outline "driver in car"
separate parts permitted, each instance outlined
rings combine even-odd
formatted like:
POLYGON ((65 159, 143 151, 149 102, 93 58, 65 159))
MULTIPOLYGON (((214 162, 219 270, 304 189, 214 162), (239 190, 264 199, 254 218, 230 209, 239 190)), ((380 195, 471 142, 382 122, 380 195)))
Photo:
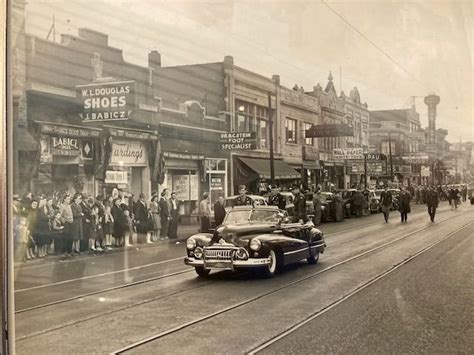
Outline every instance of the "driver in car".
POLYGON ((244 185, 240 185, 239 188, 239 195, 235 200, 235 206, 247 206, 245 205, 253 206, 253 203, 251 198, 246 195, 247 193, 246 186, 244 185))

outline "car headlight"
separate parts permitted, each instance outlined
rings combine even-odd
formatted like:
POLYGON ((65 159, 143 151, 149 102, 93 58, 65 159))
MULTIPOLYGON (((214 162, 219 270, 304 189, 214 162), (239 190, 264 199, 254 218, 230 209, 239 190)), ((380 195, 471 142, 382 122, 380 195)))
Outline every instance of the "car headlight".
POLYGON ((258 251, 261 247, 262 244, 261 244, 260 240, 256 239, 252 239, 250 243, 249 248, 254 251, 258 251))
POLYGON ((198 259, 202 258, 203 254, 203 251, 201 247, 196 247, 194 251, 194 254, 195 258, 199 258, 198 259))
POLYGON ((191 238, 189 238, 186 243, 186 247, 188 250, 192 250, 196 247, 196 243, 195 239, 191 238))
POLYGON ((244 248, 240 248, 236 251, 235 256, 236 258, 240 260, 247 260, 249 257, 249 255, 246 249, 244 248))

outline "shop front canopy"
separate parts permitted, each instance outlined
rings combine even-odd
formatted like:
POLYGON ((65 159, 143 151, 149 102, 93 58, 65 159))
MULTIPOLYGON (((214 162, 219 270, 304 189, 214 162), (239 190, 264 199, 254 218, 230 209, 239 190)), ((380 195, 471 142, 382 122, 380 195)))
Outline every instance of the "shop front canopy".
MULTIPOLYGON (((245 157, 238 157, 239 160, 254 173, 254 177, 262 179, 271 179, 270 164, 270 160, 268 159, 251 158, 245 157)), ((291 179, 297 179, 301 177, 301 174, 294 169, 288 164, 281 160, 274 160, 274 174, 276 180, 291 179)))

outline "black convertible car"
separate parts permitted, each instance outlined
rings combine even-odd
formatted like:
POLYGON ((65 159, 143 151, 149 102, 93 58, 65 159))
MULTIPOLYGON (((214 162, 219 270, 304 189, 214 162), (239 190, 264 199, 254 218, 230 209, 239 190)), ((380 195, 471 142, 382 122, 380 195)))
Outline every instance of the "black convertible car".
POLYGON ((207 276, 211 270, 234 270, 244 268, 259 268, 266 277, 273 277, 284 265, 306 259, 308 263, 313 264, 317 263, 320 253, 324 252, 326 246, 322 232, 309 223, 305 224, 297 223, 288 223, 286 212, 270 206, 253 207, 249 206, 233 207, 226 216, 222 225, 218 226, 213 234, 200 233, 189 237, 186 243, 187 256, 184 260, 185 264, 195 267, 197 274, 202 277, 207 276))

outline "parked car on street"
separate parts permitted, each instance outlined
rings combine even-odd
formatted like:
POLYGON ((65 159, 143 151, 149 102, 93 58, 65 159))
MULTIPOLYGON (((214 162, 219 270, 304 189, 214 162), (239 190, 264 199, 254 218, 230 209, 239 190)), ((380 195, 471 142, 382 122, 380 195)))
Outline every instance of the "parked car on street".
POLYGON ((337 190, 337 193, 341 193, 341 196, 343 201, 344 215, 347 218, 351 218, 353 214, 354 216, 355 214, 355 210, 353 202, 353 198, 357 191, 356 189, 346 189, 342 190, 337 190))
POLYGON ((322 232, 311 223, 290 223, 286 212, 272 206, 238 206, 228 212, 222 225, 217 228, 214 233, 198 233, 188 238, 186 243, 187 255, 184 260, 185 264, 194 267, 197 274, 201 277, 205 277, 213 270, 236 270, 246 268, 252 268, 260 270, 267 277, 272 277, 286 265, 305 259, 311 264, 317 263, 320 253, 324 252, 326 245, 322 232))

